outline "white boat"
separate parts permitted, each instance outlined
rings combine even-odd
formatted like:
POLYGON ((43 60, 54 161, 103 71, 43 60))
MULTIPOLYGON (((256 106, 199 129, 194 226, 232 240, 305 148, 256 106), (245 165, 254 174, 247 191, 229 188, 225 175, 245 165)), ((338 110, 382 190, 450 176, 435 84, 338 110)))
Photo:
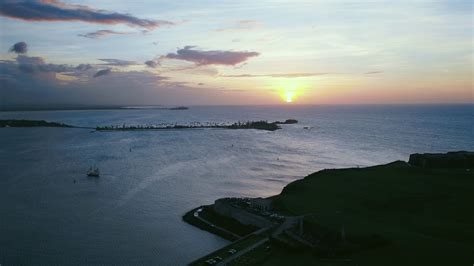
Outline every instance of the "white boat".
POLYGON ((94 168, 90 167, 87 173, 87 176, 92 177, 99 177, 100 175, 99 169, 96 167, 94 168))

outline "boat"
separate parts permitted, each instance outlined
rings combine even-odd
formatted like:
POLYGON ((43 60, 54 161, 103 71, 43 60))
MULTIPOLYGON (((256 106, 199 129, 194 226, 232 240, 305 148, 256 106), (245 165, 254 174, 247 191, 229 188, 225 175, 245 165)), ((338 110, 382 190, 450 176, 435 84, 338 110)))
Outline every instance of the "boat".
POLYGON ((100 175, 99 169, 96 167, 94 168, 90 167, 87 173, 87 176, 90 177, 99 177, 100 175))

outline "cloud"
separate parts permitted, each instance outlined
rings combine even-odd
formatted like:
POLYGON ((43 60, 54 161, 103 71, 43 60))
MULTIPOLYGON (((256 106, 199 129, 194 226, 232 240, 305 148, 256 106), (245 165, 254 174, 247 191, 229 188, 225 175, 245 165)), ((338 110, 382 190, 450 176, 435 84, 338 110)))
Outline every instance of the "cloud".
POLYGON ((149 66, 147 67, 156 68, 159 64, 160 63, 154 60, 149 60, 145 62, 145 65, 149 66))
POLYGON ((88 64, 80 64, 76 66, 64 64, 56 64, 46 63, 42 57, 34 57, 23 55, 18 55, 16 58, 16 62, 18 67, 22 72, 31 74, 36 73, 69 73, 73 76, 78 76, 82 75, 87 71, 92 69, 98 72, 92 77, 97 77, 105 75, 110 74, 111 70, 110 68, 103 69, 97 71, 97 69, 98 67, 109 66, 116 66, 120 67, 123 66, 136 65, 137 63, 133 61, 122 60, 118 59, 98 59, 107 63, 94 65, 88 64))
POLYGON ((96 72, 93 77, 96 78, 102 76, 107 75, 111 73, 111 69, 109 68, 107 69, 103 69, 96 72))
MULTIPOLYGON (((94 67, 89 64, 81 64, 75 67, 70 65, 64 64, 56 64, 46 63, 42 57, 36 57, 24 55, 27 51, 27 44, 24 42, 18 42, 11 47, 10 51, 17 53, 18 55, 15 59, 19 70, 25 73, 54 73, 77 72, 81 72, 86 71, 94 67)), ((8 61, 11 63, 12 61, 8 61)))
POLYGON ((320 76, 330 74, 328 73, 275 73, 271 74, 248 74, 228 75, 220 75, 220 77, 241 78, 247 78, 262 77, 283 78, 298 78, 305 77, 320 76))
POLYGON ((368 72, 364 73, 364 74, 369 75, 380 74, 384 72, 382 71, 372 71, 368 72))
POLYGON ((192 62, 199 66, 206 65, 235 65, 243 62, 252 57, 260 55, 258 52, 236 51, 224 51, 218 50, 204 51, 195 49, 195 46, 186 46, 182 49, 178 49, 176 53, 170 53, 161 58, 181 60, 192 62))
POLYGON ((260 23, 256 20, 240 20, 236 22, 238 26, 239 25, 257 25, 260 23))
POLYGON ((144 19, 138 18, 129 14, 112 12, 101 10, 97 10, 86 6, 69 4, 64 3, 54 0, 33 0, 27 1, 5 0, 0 4, 0 15, 11 18, 34 22, 73 21, 78 21, 101 24, 126 24, 130 26, 145 28, 149 30, 162 26, 168 26, 175 24, 169 21, 144 19))
POLYGON ((63 107, 109 105, 154 105, 158 104, 175 105, 189 105, 198 103, 207 104, 218 103, 222 104, 231 103, 235 104, 239 101, 234 97, 226 99, 224 93, 203 86, 198 89, 191 87, 184 83, 171 81, 167 78, 148 71, 117 71, 105 78, 92 78, 93 73, 82 79, 61 80, 61 76, 70 74, 58 74, 50 72, 39 72, 34 75, 21 71, 18 67, 18 62, 11 60, 0 60, 0 97, 3 101, 0 108, 11 109, 40 108, 56 106, 63 107))
POLYGON ((89 64, 78 64, 80 65, 76 66, 76 69, 82 71, 86 71, 92 68, 94 68, 89 64))
POLYGON ((18 55, 16 59, 18 66, 20 70, 27 73, 43 72, 50 73, 48 72, 56 73, 76 71, 76 68, 69 65, 61 64, 49 64, 45 63, 44 59, 40 57, 31 57, 23 55, 18 55))
POLYGON ((11 47, 9 51, 12 52, 19 54, 22 54, 27 53, 27 44, 24 42, 17 42, 11 47))
POLYGON ((91 32, 84 34, 78 34, 77 36, 93 39, 96 39, 108 36, 109 35, 121 35, 130 34, 126 32, 119 32, 111 30, 96 30, 98 31, 91 32))
POLYGON ((118 66, 124 66, 137 65, 138 63, 134 61, 123 60, 119 59, 97 59, 104 62, 107 62, 104 64, 99 64, 101 65, 118 66))
POLYGON ((173 68, 169 68, 163 67, 161 70, 162 73, 173 72, 180 72, 188 74, 199 75, 204 75, 208 76, 217 77, 219 73, 217 69, 211 66, 207 65, 203 66, 199 65, 190 65, 192 66, 188 66, 173 68))
POLYGON ((19 55, 16 60, 20 64, 33 64, 38 65, 45 64, 44 59, 40 57, 31 57, 23 55, 19 55))
POLYGON ((237 20, 239 21, 235 21, 234 25, 228 28, 220 28, 215 30, 215 31, 220 32, 232 32, 236 31, 247 30, 255 28, 261 24, 256 20, 237 20))

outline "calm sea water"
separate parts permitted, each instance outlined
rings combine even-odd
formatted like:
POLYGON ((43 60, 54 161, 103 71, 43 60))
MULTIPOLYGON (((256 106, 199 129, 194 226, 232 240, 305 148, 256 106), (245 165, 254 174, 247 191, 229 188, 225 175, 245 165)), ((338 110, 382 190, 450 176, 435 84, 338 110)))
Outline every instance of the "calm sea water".
POLYGON ((92 132, 86 129, 44 128, 0 128, 0 264, 125 264, 182 265, 228 243, 226 241, 182 222, 181 216, 191 208, 212 202, 219 197, 232 196, 267 196, 279 193, 286 184, 320 169, 371 165, 406 159, 411 152, 444 152, 454 150, 474 150, 474 105, 458 106, 355 106, 285 107, 194 107, 184 111, 156 110, 117 110, 6 112, 0 113, 0 119, 41 119, 85 126, 128 124, 187 123, 195 121, 230 122, 241 120, 283 120, 289 118, 299 119, 300 123, 293 125, 283 125, 283 129, 273 132, 250 130, 192 130, 125 132, 92 132), (93 165, 99 166, 103 175, 98 179, 86 178, 86 170, 93 165))

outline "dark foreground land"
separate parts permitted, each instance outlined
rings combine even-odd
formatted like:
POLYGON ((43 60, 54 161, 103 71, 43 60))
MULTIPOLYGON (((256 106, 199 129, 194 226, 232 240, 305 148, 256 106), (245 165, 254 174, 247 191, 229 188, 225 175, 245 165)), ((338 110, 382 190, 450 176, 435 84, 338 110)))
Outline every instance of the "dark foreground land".
MULTIPOLYGON (((266 242, 245 253, 230 260, 228 253, 234 244, 193 263, 197 265, 220 264, 209 259, 221 256, 228 265, 472 265, 474 261, 474 213, 473 209, 474 195, 474 153, 451 153, 442 155, 432 155, 412 156, 409 163, 401 161, 367 168, 333 169, 319 171, 286 186, 280 194, 272 198, 272 212, 282 214, 286 217, 300 217, 301 221, 295 228, 286 229, 276 234, 282 223, 274 222, 270 228, 273 232, 266 242), (309 245, 301 245, 294 240, 300 239, 309 245), (289 236, 297 235, 296 239, 289 236)), ((245 250, 241 243, 238 249, 245 250)))

